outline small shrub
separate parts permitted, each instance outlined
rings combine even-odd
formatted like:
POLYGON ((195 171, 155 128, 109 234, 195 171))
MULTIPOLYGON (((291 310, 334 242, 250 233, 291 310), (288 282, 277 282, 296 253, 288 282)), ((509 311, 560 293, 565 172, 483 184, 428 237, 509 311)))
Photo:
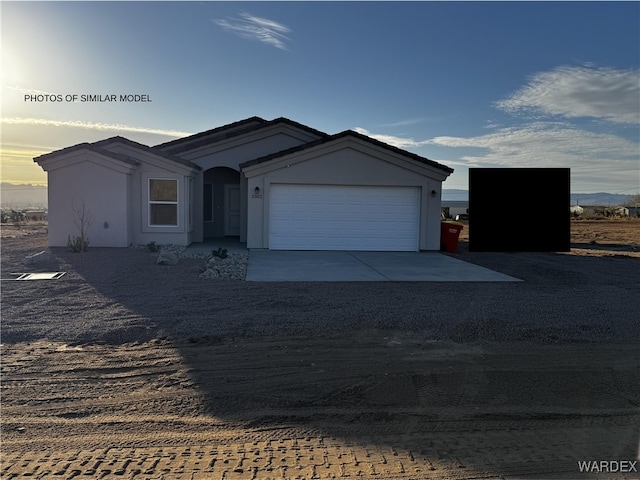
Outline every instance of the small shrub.
POLYGON ((88 239, 80 237, 72 237, 69 234, 68 239, 68 248, 70 252, 77 253, 86 252, 88 248, 89 243, 88 239))
POLYGON ((223 259, 227 258, 227 249, 222 249, 224 248, 219 247, 217 251, 215 250, 212 251, 212 257, 217 257, 223 259))
POLYGON ((160 250, 160 246, 157 245, 155 241, 151 241, 146 245, 149 251, 154 253, 159 251, 160 250))

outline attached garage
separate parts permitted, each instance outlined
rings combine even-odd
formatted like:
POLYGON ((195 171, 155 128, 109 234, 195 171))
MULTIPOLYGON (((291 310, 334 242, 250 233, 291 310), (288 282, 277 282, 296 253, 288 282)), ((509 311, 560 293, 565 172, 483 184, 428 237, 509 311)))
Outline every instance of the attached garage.
POLYGON ((247 247, 278 250, 406 251, 435 250, 440 249, 440 199, 442 182, 452 171, 448 167, 351 131, 348 131, 241 164, 241 170, 247 181, 248 200, 247 219, 247 247))
POLYGON ((420 188, 414 187, 365 186, 285 184, 271 184, 269 199, 269 248, 276 250, 333 250, 418 251, 419 242, 420 188))

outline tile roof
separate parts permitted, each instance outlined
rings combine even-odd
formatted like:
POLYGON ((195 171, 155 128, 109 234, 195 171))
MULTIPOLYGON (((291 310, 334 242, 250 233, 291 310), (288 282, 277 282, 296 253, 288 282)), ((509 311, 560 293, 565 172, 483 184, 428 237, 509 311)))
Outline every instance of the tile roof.
POLYGON ((33 158, 33 162, 39 163, 44 160, 67 154, 75 151, 79 151, 84 149, 89 150, 125 163, 136 166, 140 164, 140 162, 126 155, 110 151, 90 143, 85 142, 38 156, 33 158))
POLYGON ((169 153, 158 150, 154 147, 150 147, 146 145, 136 142, 120 136, 115 136, 94 143, 93 145, 100 147, 101 145, 105 145, 114 142, 124 143, 149 153, 183 165, 201 170, 201 167, 190 161, 169 153))
POLYGON ((187 148, 184 144, 200 139, 213 136, 217 140, 226 138, 235 134, 238 129, 242 130, 255 128, 256 122, 260 125, 268 121, 256 116, 201 132, 157 145, 153 147, 154 149, 178 151, 182 151, 192 147, 190 144, 187 148))
POLYGON ((347 130, 336 134, 327 136, 311 142, 267 155, 256 159, 245 162, 240 164, 240 169, 244 168, 262 163, 287 155, 298 152, 337 140, 341 138, 350 137, 354 137, 365 141, 372 144, 402 155, 452 174, 454 170, 447 166, 410 152, 388 144, 351 130, 347 130))
POLYGON ((76 151, 86 149, 132 165, 139 165, 140 161, 130 156, 120 153, 114 152, 102 147, 111 143, 116 142, 124 143, 136 148, 166 159, 192 168, 201 169, 200 167, 193 163, 177 156, 159 151, 147 146, 120 136, 115 136, 92 143, 85 142, 48 153, 34 158, 34 162, 38 163, 43 160, 45 160, 76 151))
POLYGON ((284 117, 279 117, 269 121, 256 117, 252 117, 241 121, 187 137, 158 145, 152 148, 174 153, 178 153, 190 150, 230 138, 266 128, 278 124, 283 123, 308 132, 319 137, 326 137, 328 134, 312 128, 284 117), (188 143, 184 145, 181 143, 188 143))
POLYGON ((114 142, 119 142, 192 168, 201 169, 201 167, 172 153, 189 150, 200 146, 265 128, 281 123, 287 124, 318 136, 318 139, 301 145, 277 152, 240 164, 240 168, 244 168, 262 163, 290 154, 298 152, 337 140, 346 137, 353 137, 402 155, 452 174, 453 169, 447 166, 351 130, 347 130, 333 135, 328 134, 283 117, 278 118, 268 121, 258 117, 250 118, 187 137, 151 147, 139 143, 120 136, 116 136, 92 143, 82 143, 36 157, 32 160, 37 162, 68 153, 76 150, 87 149, 133 165, 139 165, 139 161, 129 156, 111 151, 101 147, 114 142), (193 142, 187 145, 182 145, 183 142, 193 142), (211 135, 217 135, 217 138, 210 138, 211 135))

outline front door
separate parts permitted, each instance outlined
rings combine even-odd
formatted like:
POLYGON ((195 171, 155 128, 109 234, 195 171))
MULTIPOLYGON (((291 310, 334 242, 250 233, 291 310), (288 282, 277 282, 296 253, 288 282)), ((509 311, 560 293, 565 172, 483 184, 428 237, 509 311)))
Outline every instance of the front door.
POLYGON ((224 236, 240 236, 240 186, 237 184, 224 184, 224 236))

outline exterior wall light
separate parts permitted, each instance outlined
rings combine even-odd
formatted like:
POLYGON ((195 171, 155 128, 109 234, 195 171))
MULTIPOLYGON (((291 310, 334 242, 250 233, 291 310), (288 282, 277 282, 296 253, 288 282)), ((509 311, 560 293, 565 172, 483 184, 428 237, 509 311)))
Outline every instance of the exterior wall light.
POLYGON ((254 193, 257 195, 259 195, 260 191, 260 189, 257 185, 254 190, 254 193))
POLYGON ((437 194, 436 190, 432 190, 431 193, 431 197, 436 197, 437 195, 437 194))

